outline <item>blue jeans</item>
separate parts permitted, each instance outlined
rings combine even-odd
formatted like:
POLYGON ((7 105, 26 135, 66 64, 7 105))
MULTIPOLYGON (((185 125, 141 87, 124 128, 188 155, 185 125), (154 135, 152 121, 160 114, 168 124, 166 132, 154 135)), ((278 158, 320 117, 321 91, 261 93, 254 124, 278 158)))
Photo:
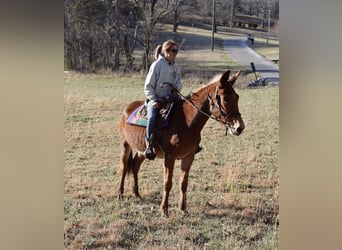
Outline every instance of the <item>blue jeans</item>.
POLYGON ((152 101, 149 101, 147 104, 147 118, 148 118, 146 130, 146 137, 149 141, 151 136, 151 134, 156 132, 155 129, 156 129, 156 125, 160 110, 161 109, 155 108, 152 105, 152 101))

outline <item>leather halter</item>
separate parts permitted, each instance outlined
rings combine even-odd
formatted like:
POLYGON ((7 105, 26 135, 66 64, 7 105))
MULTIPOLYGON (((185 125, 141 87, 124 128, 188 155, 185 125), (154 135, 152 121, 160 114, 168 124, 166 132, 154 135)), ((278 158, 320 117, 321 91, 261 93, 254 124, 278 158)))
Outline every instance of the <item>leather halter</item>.
MULTIPOLYGON (((217 84, 215 89, 214 98, 210 96, 209 92, 207 90, 207 95, 209 100, 211 104, 211 105, 215 106, 215 107, 219 112, 219 116, 217 117, 214 116, 216 119, 222 121, 221 118, 223 117, 225 121, 226 121, 232 117, 240 116, 242 115, 238 112, 232 114, 228 114, 222 107, 220 99, 220 95, 218 93, 218 88, 219 90, 218 84, 217 84)), ((224 124, 227 124, 225 123, 221 122, 224 124)))
POLYGON ((225 111, 223 109, 220 100, 220 96, 218 93, 218 84, 217 84, 215 89, 214 98, 209 94, 208 87, 207 88, 207 100, 208 98, 210 104, 214 106, 219 112, 219 116, 215 117, 212 113, 210 114, 209 114, 203 111, 198 107, 190 100, 189 100, 178 91, 177 92, 178 95, 185 101, 193 107, 200 113, 218 122, 225 127, 226 130, 225 135, 227 135, 228 128, 232 128, 232 125, 227 121, 232 117, 240 116, 242 115, 238 112, 233 114, 229 114, 225 111), (222 121, 222 117, 224 118, 224 122, 222 121))

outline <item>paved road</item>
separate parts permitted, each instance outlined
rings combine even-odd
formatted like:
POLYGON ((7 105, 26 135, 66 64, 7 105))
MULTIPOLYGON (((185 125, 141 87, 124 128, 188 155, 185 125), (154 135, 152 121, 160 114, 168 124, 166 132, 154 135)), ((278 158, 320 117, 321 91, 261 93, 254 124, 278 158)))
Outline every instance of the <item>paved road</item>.
POLYGON ((252 69, 250 63, 253 62, 255 66, 257 72, 261 74, 261 78, 266 78, 268 83, 279 84, 279 66, 271 61, 263 57, 255 52, 247 45, 247 39, 244 35, 244 37, 233 38, 228 40, 225 40, 223 44, 225 50, 233 60, 245 67, 247 69, 252 69))

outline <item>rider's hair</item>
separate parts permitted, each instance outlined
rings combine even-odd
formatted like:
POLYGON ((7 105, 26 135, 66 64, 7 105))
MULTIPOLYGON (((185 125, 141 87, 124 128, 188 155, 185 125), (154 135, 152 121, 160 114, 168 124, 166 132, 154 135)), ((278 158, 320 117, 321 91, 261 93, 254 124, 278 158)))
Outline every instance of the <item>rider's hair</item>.
POLYGON ((155 59, 157 59, 159 55, 162 51, 165 51, 173 46, 177 46, 177 44, 172 40, 170 39, 166 41, 162 44, 164 45, 157 45, 156 49, 155 50, 155 59))
POLYGON ((162 45, 157 45, 157 46, 155 50, 155 59, 158 59, 159 54, 160 54, 162 49, 162 45))

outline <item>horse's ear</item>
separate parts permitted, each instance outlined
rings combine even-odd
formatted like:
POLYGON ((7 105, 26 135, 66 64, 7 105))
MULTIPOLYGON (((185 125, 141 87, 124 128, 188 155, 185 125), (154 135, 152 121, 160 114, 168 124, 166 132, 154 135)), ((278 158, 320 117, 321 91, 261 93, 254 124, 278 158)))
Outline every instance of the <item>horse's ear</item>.
POLYGON ((231 85, 234 85, 235 82, 240 75, 241 74, 241 70, 238 71, 238 72, 231 77, 228 81, 231 85))
POLYGON ((227 85, 228 79, 229 81, 230 70, 228 70, 221 76, 220 81, 220 87, 223 87, 226 83, 227 85))

